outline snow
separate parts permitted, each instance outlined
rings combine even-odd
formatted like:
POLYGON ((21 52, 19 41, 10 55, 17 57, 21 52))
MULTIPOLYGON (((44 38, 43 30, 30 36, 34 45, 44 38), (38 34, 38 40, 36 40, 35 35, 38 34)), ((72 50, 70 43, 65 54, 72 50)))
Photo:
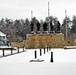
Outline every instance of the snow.
POLYGON ((7 36, 2 32, 0 31, 0 36, 7 36))
MULTIPOLYGON (((25 49, 25 52, 13 55, 6 57, 0 58, 0 75, 76 75, 76 49, 51 49, 51 51, 49 51, 48 53, 46 49, 46 53, 44 55, 44 51, 42 48, 42 56, 40 56, 40 54, 39 49, 34 49, 29 50, 25 49), (33 59, 34 59, 34 51, 36 50, 37 52, 37 59, 44 60, 44 62, 28 62, 33 59), (52 63, 50 62, 51 56, 51 52, 52 51, 53 52, 53 56, 54 62, 52 63)), ((6 51, 5 53, 8 54, 6 53, 10 53, 10 51, 6 51)), ((15 53, 18 51, 13 51, 13 53, 15 53)), ((1 52, 0 50, 0 54, 1 56, 1 52)), ((19 50, 22 51, 22 49, 19 50)))

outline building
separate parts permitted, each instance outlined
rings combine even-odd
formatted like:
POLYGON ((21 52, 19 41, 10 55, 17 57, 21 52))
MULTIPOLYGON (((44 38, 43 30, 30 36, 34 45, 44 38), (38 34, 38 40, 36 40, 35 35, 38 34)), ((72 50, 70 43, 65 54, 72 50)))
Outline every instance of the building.
POLYGON ((7 39, 6 35, 2 32, 0 30, 0 45, 7 45, 7 39))

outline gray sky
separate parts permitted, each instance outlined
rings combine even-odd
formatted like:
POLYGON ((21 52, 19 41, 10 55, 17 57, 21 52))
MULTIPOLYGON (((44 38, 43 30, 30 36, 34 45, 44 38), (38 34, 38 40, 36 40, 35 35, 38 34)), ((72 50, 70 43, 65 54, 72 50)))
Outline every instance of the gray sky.
MULTIPOLYGON (((20 18, 24 19, 27 18, 31 19, 31 10, 33 10, 33 17, 34 15, 37 19, 41 20, 39 19, 43 19, 44 20, 47 15, 48 17, 48 11, 47 13, 48 9, 47 10, 48 6, 48 0, 0 0, 0 20, 3 16, 3 18, 7 18, 6 17, 11 19, 15 19, 13 20, 18 19, 22 19, 20 18)), ((63 22, 61 21, 64 19, 65 15, 65 8, 67 11, 68 16, 70 16, 72 18, 73 15, 76 15, 76 0, 49 0, 50 4, 50 15, 52 15, 58 17, 59 21, 63 22)))

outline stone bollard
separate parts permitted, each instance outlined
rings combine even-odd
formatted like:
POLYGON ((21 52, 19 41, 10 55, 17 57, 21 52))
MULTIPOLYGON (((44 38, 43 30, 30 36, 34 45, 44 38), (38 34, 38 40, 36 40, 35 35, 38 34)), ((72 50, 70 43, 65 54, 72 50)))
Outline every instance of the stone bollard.
POLYGON ((48 46, 47 48, 47 53, 48 51, 48 46))
POLYGON ((40 57, 42 54, 42 50, 40 48, 40 57))
POLYGON ((51 52, 51 58, 50 62, 54 62, 53 59, 53 52, 51 52))
POLYGON ((44 55, 45 53, 45 47, 44 49, 44 55))
POLYGON ((34 51, 35 55, 35 60, 37 57, 37 51, 34 51))

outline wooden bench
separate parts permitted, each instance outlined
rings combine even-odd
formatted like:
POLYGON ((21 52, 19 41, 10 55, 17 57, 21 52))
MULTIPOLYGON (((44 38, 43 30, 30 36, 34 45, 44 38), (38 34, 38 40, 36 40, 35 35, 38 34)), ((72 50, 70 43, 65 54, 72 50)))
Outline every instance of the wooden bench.
POLYGON ((76 49, 76 46, 65 46, 64 49, 76 49))
POLYGON ((12 55, 12 51, 17 49, 13 48, 14 47, 3 47, 5 48, 1 47, 0 50, 2 50, 3 52, 3 56, 5 56, 4 52, 6 50, 10 50, 11 51, 11 55, 12 55))

